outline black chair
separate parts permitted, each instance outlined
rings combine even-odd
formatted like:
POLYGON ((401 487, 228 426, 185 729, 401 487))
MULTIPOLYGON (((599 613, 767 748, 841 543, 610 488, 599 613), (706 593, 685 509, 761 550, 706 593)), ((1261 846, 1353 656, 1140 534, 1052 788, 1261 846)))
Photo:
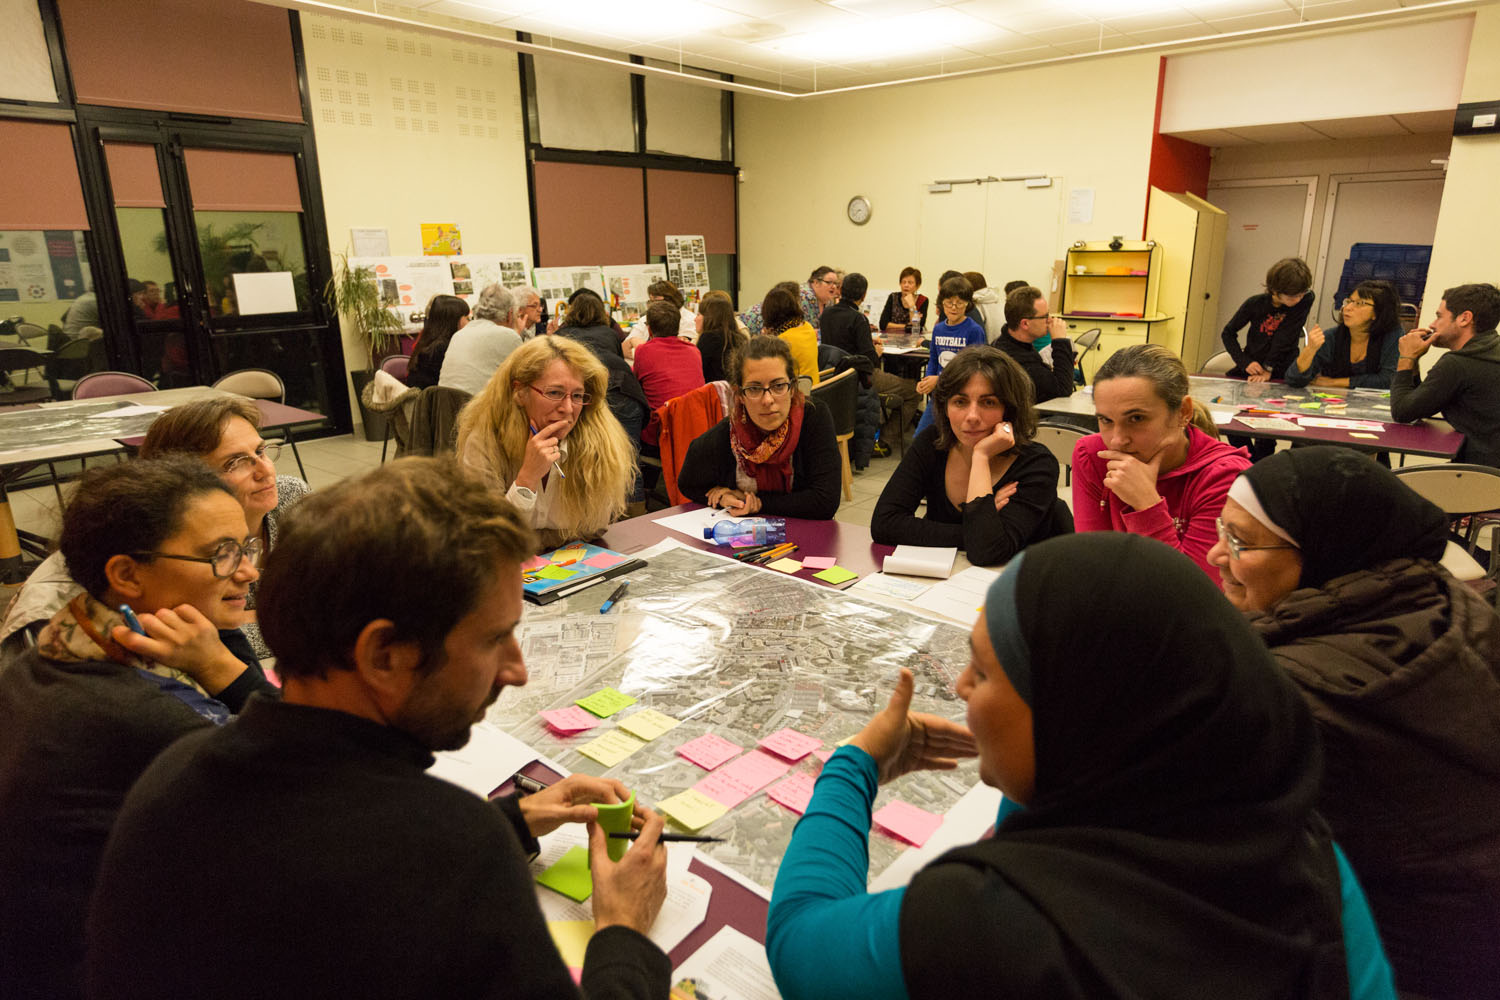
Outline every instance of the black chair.
POLYGON ((35 403, 53 399, 51 390, 44 386, 24 386, 16 384, 14 373, 28 373, 32 370, 43 368, 47 358, 42 354, 27 348, 14 347, 0 349, 0 371, 6 375, 10 383, 9 389, 0 391, 0 406, 35 403))
POLYGON ((858 385, 855 370, 850 368, 832 378, 822 382, 812 388, 809 394, 810 398, 829 409, 833 422, 841 459, 841 477, 844 500, 852 500, 852 469, 848 446, 855 430, 858 385))

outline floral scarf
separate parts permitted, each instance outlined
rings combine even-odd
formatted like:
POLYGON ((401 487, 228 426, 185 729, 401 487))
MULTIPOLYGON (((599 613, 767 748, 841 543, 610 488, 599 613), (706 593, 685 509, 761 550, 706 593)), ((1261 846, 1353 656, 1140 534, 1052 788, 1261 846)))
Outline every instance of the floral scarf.
POLYGON ((750 419, 743 401, 737 402, 730 428, 731 448, 737 463, 738 480, 743 484, 752 479, 757 493, 790 493, 793 486, 793 456, 798 445, 805 411, 805 401, 800 391, 794 390, 788 417, 775 431, 765 432, 750 419))
POLYGON ((43 628, 38 638, 38 651, 45 659, 62 663, 110 661, 190 687, 206 698, 211 697, 194 679, 184 672, 141 657, 126 650, 110 637, 113 628, 125 624, 123 616, 86 593, 75 597, 55 614, 43 628))

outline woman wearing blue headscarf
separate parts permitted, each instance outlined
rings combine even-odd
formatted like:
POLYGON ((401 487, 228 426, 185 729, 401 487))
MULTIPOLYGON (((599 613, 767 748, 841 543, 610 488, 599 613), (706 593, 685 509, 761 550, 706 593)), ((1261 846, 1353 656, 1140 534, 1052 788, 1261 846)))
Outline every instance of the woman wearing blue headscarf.
POLYGON ((767 950, 778 984, 787 1000, 977 996, 1293 998, 1395 997, 1364 901, 1314 809, 1322 769, 1312 714, 1246 624, 1192 562, 1151 539, 1105 532, 1050 540, 1027 548, 992 586, 972 635, 972 659, 956 685, 967 706, 968 732, 952 721, 909 712, 912 676, 904 670, 888 707, 827 762, 778 874, 768 920, 767 950), (1008 797, 995 837, 941 855, 901 890, 867 894, 867 836, 878 783, 920 768, 946 768, 977 751, 980 778, 1008 797), (1075 608, 1096 609, 1089 627, 1078 627, 1075 608))

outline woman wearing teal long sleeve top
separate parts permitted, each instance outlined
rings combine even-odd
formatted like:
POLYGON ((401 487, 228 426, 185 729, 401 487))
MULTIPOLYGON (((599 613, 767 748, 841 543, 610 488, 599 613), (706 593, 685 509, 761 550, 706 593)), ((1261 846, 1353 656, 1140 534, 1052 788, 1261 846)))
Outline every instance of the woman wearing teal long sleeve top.
POLYGON ((1149 539, 1103 533, 1056 539, 1029 548, 992 587, 973 637, 974 656, 958 683, 972 735, 948 720, 908 713, 912 680, 905 670, 889 706, 828 762, 780 869, 768 919, 767 952, 786 1000, 976 996, 1394 998, 1389 971, 1357 886, 1313 810, 1322 769, 1312 717, 1241 619, 1191 563, 1149 539), (947 854, 918 873, 907 889, 867 894, 867 838, 877 783, 919 768, 947 767, 978 749, 980 778, 1028 808, 1003 810, 997 836, 947 854), (1098 609, 1089 629, 1076 628, 1072 608, 1098 609))

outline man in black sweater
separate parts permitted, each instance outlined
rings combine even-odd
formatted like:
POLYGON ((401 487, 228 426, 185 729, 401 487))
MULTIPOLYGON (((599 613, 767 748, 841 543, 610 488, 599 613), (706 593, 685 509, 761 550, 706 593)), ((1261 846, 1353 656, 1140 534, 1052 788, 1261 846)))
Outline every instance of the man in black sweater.
MULTIPOLYGON (((893 418, 885 429, 894 434, 904 433, 921 403, 913 381, 883 370, 869 321, 860 308, 868 290, 868 280, 860 273, 850 273, 843 278, 840 301, 826 308, 821 318, 820 343, 836 347, 850 354, 862 355, 869 360, 872 370, 869 382, 879 396, 884 397, 893 405, 893 418)), ((882 450, 877 445, 877 454, 889 454, 889 445, 882 450)))
POLYGON ((1394 420, 1409 422, 1439 413, 1466 437, 1458 456, 1459 461, 1500 467, 1500 336, 1496 329, 1500 321, 1500 289, 1493 284, 1468 284, 1445 289, 1433 325, 1406 333, 1398 343, 1399 359, 1391 387, 1391 409, 1394 420), (1450 351, 1433 365, 1425 379, 1420 379, 1416 362, 1434 343, 1450 351))
POLYGON ((1050 320, 1048 304, 1041 291, 1032 285, 1011 291, 1006 297, 1004 309, 1007 327, 993 345, 1014 359, 1029 376, 1036 390, 1035 403, 1071 395, 1074 388, 1073 372, 1075 357, 1071 340, 1058 334, 1067 332, 1065 325, 1058 323, 1060 329, 1053 331, 1051 368, 1044 362, 1034 346, 1035 341, 1048 332, 1050 320))
MULTIPOLYGON (((527 681, 515 632, 522 608, 520 563, 535 550, 535 538, 510 505, 446 460, 410 458, 313 495, 289 516, 261 581, 257 612, 284 683, 282 702, 253 698, 239 723, 181 740, 157 758, 128 796, 107 848, 88 920, 87 986, 91 997, 395 998, 577 997, 577 991, 548 934, 525 858, 540 836, 567 822, 594 820, 594 802, 618 801, 629 792, 616 781, 576 775, 526 799, 489 802, 425 773, 435 750, 459 748, 504 687, 527 681), (215 967, 206 955, 252 956, 234 968, 215 967)), ((602 830, 589 822, 595 933, 586 952, 581 984, 587 997, 664 998, 670 985, 668 958, 645 937, 666 896, 661 817, 641 808, 642 834, 619 863, 608 860, 602 830)))

